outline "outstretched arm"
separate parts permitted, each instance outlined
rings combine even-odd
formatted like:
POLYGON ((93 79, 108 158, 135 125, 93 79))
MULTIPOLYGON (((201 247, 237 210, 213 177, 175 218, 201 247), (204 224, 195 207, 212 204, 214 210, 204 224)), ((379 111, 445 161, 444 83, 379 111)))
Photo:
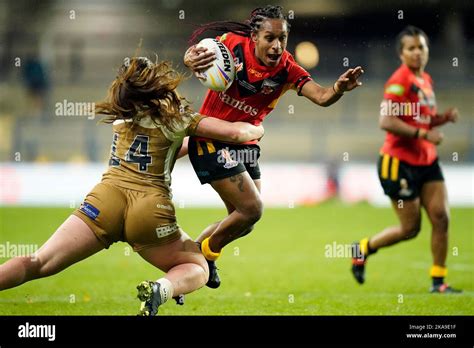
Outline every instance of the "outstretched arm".
POLYGON ((305 84, 301 90, 301 94, 312 101, 312 102, 321 106, 326 107, 331 105, 341 98, 344 92, 352 90, 363 84, 357 80, 364 72, 362 68, 359 66, 354 69, 349 69, 343 74, 339 78, 332 87, 323 87, 313 81, 310 81, 305 84))
POLYGON ((263 126, 255 126, 246 122, 230 122, 211 117, 206 117, 200 121, 193 135, 234 143, 241 143, 253 140, 257 140, 264 136, 264 130, 263 126))

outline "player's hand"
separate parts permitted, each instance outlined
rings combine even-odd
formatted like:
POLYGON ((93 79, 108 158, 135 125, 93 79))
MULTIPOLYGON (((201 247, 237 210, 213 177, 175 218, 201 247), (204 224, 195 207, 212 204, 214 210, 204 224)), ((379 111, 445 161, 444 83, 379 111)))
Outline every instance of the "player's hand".
POLYGON ((184 64, 189 68, 196 73, 201 73, 201 71, 205 70, 212 66, 212 62, 216 59, 215 53, 211 51, 204 47, 196 47, 196 45, 192 45, 186 52, 184 58, 184 64))
POLYGON ((342 93, 346 91, 350 91, 357 87, 362 85, 362 82, 358 81, 358 79, 365 71, 359 66, 353 69, 349 69, 343 74, 339 78, 335 83, 334 86, 336 93, 342 93))
POLYGON ((456 123, 459 117, 459 113, 457 108, 450 108, 444 112, 443 115, 446 119, 449 122, 456 123))
POLYGON ((444 137, 444 134, 437 129, 432 129, 428 131, 425 137, 426 140, 436 145, 439 145, 442 141, 444 137))

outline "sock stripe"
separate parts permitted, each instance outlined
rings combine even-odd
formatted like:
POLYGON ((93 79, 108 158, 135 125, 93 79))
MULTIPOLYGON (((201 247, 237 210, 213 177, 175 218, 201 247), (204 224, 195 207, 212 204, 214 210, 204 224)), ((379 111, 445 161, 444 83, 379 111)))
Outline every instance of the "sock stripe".
POLYGON ((431 268, 430 273, 431 277, 443 277, 443 278, 447 276, 447 267, 437 266, 439 265, 433 265, 431 268))
POLYGON ((211 261, 215 261, 221 255, 221 251, 217 253, 212 251, 210 248, 209 243, 209 238, 207 238, 203 240, 201 244, 201 249, 202 253, 207 260, 211 261))

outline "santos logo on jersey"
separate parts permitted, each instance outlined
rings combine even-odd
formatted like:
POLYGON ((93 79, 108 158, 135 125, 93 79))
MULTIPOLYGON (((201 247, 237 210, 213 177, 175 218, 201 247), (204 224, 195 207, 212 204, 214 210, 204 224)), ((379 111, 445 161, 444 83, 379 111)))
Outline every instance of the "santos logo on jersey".
POLYGON ((259 111, 260 110, 244 103, 246 102, 233 98, 227 94, 223 92, 219 93, 220 98, 224 103, 253 116, 257 115, 259 111))

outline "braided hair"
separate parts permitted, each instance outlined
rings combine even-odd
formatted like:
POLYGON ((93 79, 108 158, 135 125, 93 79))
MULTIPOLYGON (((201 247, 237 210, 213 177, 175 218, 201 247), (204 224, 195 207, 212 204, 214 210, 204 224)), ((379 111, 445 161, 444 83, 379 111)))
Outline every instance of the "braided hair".
POLYGON ((261 27, 262 22, 266 19, 281 19, 286 21, 288 30, 289 30, 290 26, 285 15, 283 13, 283 9, 281 6, 267 5, 268 6, 255 8, 252 12, 249 19, 244 22, 228 21, 218 21, 209 23, 199 26, 192 34, 189 40, 190 45, 196 43, 199 36, 208 31, 225 32, 231 32, 243 36, 250 37, 251 33, 258 31, 261 27))

